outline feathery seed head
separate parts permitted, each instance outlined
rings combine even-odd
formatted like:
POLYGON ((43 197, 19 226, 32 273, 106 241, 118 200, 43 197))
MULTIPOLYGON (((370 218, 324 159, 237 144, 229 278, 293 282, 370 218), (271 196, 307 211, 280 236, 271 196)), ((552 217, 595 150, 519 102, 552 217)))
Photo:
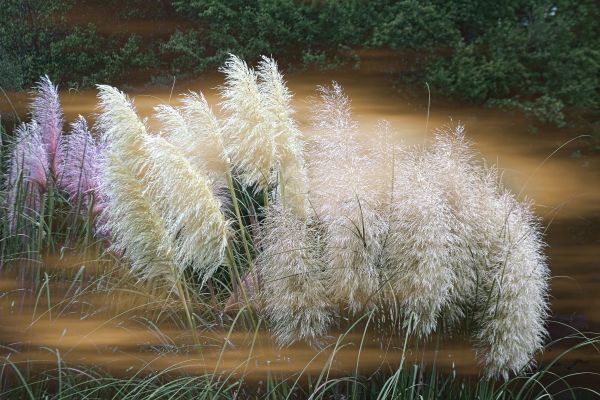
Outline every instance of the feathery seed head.
POLYGON ((98 91, 99 105, 101 113, 98 119, 99 128, 102 133, 102 142, 106 144, 109 149, 123 152, 129 158, 133 152, 140 147, 143 136, 146 132, 146 127, 137 115, 134 105, 124 93, 113 87, 106 85, 98 85, 98 91))
POLYGON ((501 375, 507 378, 509 372, 517 372, 523 368, 531 365, 534 353, 542 348, 545 334, 545 321, 548 309, 548 270, 543 252, 543 245, 539 221, 531 212, 528 205, 517 202, 512 195, 505 192, 493 200, 493 222, 490 226, 494 239, 489 249, 488 263, 483 271, 484 299, 480 300, 482 304, 479 315, 480 329, 476 335, 479 351, 488 376, 496 376, 501 375))
POLYGON ((180 278, 176 275, 172 253, 171 245, 163 240, 166 235, 166 229, 151 199, 146 193, 146 189, 131 170, 122 160, 120 155, 110 150, 106 153, 106 162, 102 169, 102 174, 100 185, 102 192, 106 194, 108 204, 106 211, 101 214, 101 222, 103 230, 111 233, 113 239, 110 249, 121 255, 130 262, 132 271, 143 279, 162 279, 173 284, 180 278))
POLYGON ((220 209, 221 205, 213 193, 208 181, 194 169, 181 150, 167 142, 164 138, 157 136, 146 136, 143 147, 148 156, 145 164, 146 172, 143 180, 147 186, 147 193, 154 199, 154 204, 166 226, 165 236, 163 238, 164 245, 173 244, 173 256, 176 263, 180 268, 190 267, 201 274, 206 281, 222 261, 227 239, 227 223, 220 209))
POLYGON ((334 304, 329 300, 324 273, 326 266, 324 262, 322 244, 316 231, 296 216, 294 212, 279 204, 273 204, 267 212, 261 242, 263 249, 257 260, 257 267, 262 279, 265 308, 275 337, 280 345, 288 345, 299 340, 305 340, 317 345, 320 339, 325 335, 333 317, 334 304))
POLYGON ((35 87, 35 96, 31 106, 31 113, 32 119, 38 123, 41 131, 41 136, 49 158, 50 168, 53 173, 58 173, 58 168, 60 163, 56 154, 62 132, 63 124, 63 113, 60 104, 58 93, 58 87, 53 85, 48 76, 43 76, 35 87))
POLYGON ((313 125, 318 132, 310 159, 311 193, 311 202, 314 206, 317 216, 325 225, 327 242, 326 253, 328 268, 328 285, 331 289, 331 295, 335 302, 349 305, 353 312, 370 305, 380 286, 378 263, 381 251, 381 237, 387 228, 377 200, 377 189, 367 181, 363 171, 372 167, 372 158, 364 155, 363 150, 354 139, 357 125, 352 119, 349 102, 339 85, 334 83, 332 88, 320 88, 321 101, 314 106, 313 125))
POLYGON ((308 212, 307 187, 307 173, 304 158, 304 146, 300 132, 295 121, 292 116, 294 111, 291 105, 292 96, 288 89, 275 61, 264 56, 258 67, 258 84, 269 119, 273 127, 277 149, 277 156, 278 164, 276 168, 279 174, 278 193, 282 200, 283 205, 291 208, 300 218, 305 218, 308 212))
POLYGON ((31 122, 19 125, 15 133, 15 144, 11 155, 9 169, 6 183, 8 216, 13 234, 18 219, 19 199, 24 203, 24 213, 28 215, 38 213, 41 207, 42 195, 46 188, 49 171, 49 164, 48 155, 41 128, 35 120, 31 122))
POLYGON ((274 180, 273 172, 276 162, 276 145, 272 122, 268 118, 268 114, 264 107, 264 100, 259 89, 255 72, 236 56, 231 55, 221 70, 226 76, 225 84, 221 91, 223 109, 228 115, 223 127, 226 151, 231 160, 233 168, 240 175, 243 186, 250 187, 257 184, 260 189, 266 189, 274 180))
POLYGON ((167 140, 183 150, 190 162, 199 170, 205 171, 212 179, 224 181, 224 176, 228 170, 228 165, 219 121, 216 117, 202 94, 191 92, 182 98, 183 106, 177 109, 163 105, 157 114, 157 118, 162 122, 167 140))
POLYGON ((92 198, 94 199, 94 204, 98 204, 98 200, 99 194, 97 190, 100 169, 100 151, 89 129, 85 118, 80 115, 76 121, 71 124, 71 134, 67 136, 62 136, 59 148, 60 160, 61 158, 59 185, 68 193, 72 200, 79 198, 83 199, 83 204, 87 205, 92 198))

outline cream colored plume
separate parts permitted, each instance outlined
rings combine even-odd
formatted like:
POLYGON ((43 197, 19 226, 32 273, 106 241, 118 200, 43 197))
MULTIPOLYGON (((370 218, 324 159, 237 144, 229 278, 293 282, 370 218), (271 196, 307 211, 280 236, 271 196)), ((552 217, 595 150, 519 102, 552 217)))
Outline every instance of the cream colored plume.
POLYGON ((207 101, 202 93, 189 92, 182 100, 183 106, 181 110, 188 126, 188 131, 193 135, 188 145, 198 154, 200 154, 206 165, 209 173, 215 174, 218 179, 222 180, 224 175, 229 172, 229 163, 223 139, 223 130, 221 121, 216 117, 207 101))
POLYGON ((281 345, 288 345, 299 340, 305 340, 316 345, 325 334, 332 320, 334 305, 328 295, 327 283, 324 277, 326 266, 324 262, 322 244, 316 231, 306 225, 292 210, 278 204, 271 207, 267 212, 263 229, 264 235, 261 239, 263 250, 257 260, 257 265, 262 281, 262 291, 267 313, 274 336, 281 345))
POLYGON ((538 219, 534 217, 527 205, 517 202, 511 194, 503 193, 490 204, 491 231, 490 235, 493 239, 488 245, 489 250, 488 263, 482 267, 483 291, 479 299, 480 313, 478 322, 482 325, 476 335, 479 353, 488 375, 494 377, 500 375, 507 377, 509 372, 516 372, 534 363, 533 355, 543 347, 545 332, 545 320, 548 308, 548 270, 543 252, 543 246, 538 219))
POLYGON ((276 147, 278 164, 276 168, 278 173, 278 192, 284 206, 289 207, 301 218, 305 218, 307 214, 308 203, 307 198, 307 172, 304 157, 304 144, 302 140, 302 135, 293 116, 294 111, 291 105, 292 95, 288 89, 274 59, 263 57, 258 66, 259 89, 270 120, 272 124, 276 147))
POLYGON ((366 181, 364 171, 372 168, 372 159, 367 155, 361 154, 363 150, 356 140, 356 123, 351 119, 350 104, 341 87, 334 83, 332 88, 320 88, 320 101, 314 106, 313 125, 317 134, 313 143, 310 157, 311 201, 318 218, 325 224, 327 241, 326 252, 328 268, 328 283, 333 301, 348 305, 353 312, 371 306, 380 287, 379 260, 381 256, 382 236, 387 229, 385 220, 378 210, 378 189, 372 186, 366 181))
POLYGON ((202 94, 191 92, 182 98, 183 106, 178 108, 166 105, 157 106, 155 116, 161 123, 162 127, 161 134, 171 143, 180 148, 193 166, 199 171, 205 171, 213 180, 224 181, 229 168, 223 141, 220 123, 202 94))
MULTIPOLYGON (((128 209, 130 203, 140 204, 142 197, 151 211, 155 226, 151 232, 159 232, 151 235, 155 247, 168 255, 168 262, 175 267, 180 277, 184 268, 191 267, 205 278, 211 275, 222 259, 226 238, 226 222, 220 211, 220 204, 214 196, 201 172, 196 170, 178 147, 170 144, 163 137, 147 135, 145 125, 139 119, 132 104, 123 93, 112 87, 99 86, 102 112, 99 121, 111 157, 107 159, 105 169, 116 168, 122 181, 127 177, 130 187, 111 183, 112 175, 103 173, 103 185, 112 190, 105 212, 107 220, 115 222, 106 226, 114 235, 116 248, 128 249, 126 256, 135 266, 150 258, 143 251, 136 253, 140 247, 127 242, 136 238, 131 234, 124 235, 119 233, 133 231, 142 226, 128 227, 121 225, 113 210, 128 209)), ((159 264, 146 263, 146 268, 162 270, 161 264, 163 257, 159 257, 159 264)), ((142 215, 123 219, 125 225, 130 221, 145 221, 142 215)), ((145 212, 140 205, 139 213, 145 212)))
POLYGON ((205 280, 210 277, 222 260, 227 240, 227 224, 220 210, 220 206, 207 181, 191 164, 180 149, 168 143, 164 138, 157 136, 146 136, 143 147, 148 156, 145 164, 146 172, 143 180, 147 186, 146 191, 152 198, 155 206, 166 227, 165 235, 162 239, 163 246, 172 245, 174 258, 179 268, 190 267, 201 274, 205 280))
POLYGON ((237 57, 232 55, 226 62, 222 70, 226 76, 225 84, 221 92, 223 98, 222 105, 227 115, 223 128, 226 149, 235 173, 239 175, 244 186, 249 187, 255 184, 261 189, 266 189, 276 178, 273 173, 273 169, 276 165, 276 144, 272 123, 268 117, 258 85, 255 72, 237 57))
POLYGON ((124 157, 123 161, 129 166, 143 156, 143 154, 138 154, 144 135, 147 131, 145 125, 139 118, 133 104, 124 93, 113 87, 106 85, 98 85, 98 91, 99 105, 101 113, 98 119, 98 126, 102 134, 102 141, 107 145, 109 149, 114 150, 124 157))
POLYGON ((170 243, 165 243, 166 231, 159 214, 151 199, 145 192, 145 188, 131 170, 121 159, 120 155, 111 151, 107 152, 100 185, 102 192, 106 194, 109 201, 106 211, 101 214, 103 230, 111 233, 112 239, 111 250, 129 260, 132 271, 143 279, 163 279, 173 284, 180 278, 174 274, 176 270, 172 255, 170 243))
POLYGON ((453 268, 453 250, 460 245, 460 241, 454 230, 454 219, 443 188, 436 182, 437 172, 434 165, 430 165, 430 157, 417 149, 401 152, 395 166, 393 199, 389 224, 389 233, 385 245, 386 279, 393 291, 394 298, 399 304, 405 326, 418 335, 429 335, 436 327, 438 318, 442 310, 449 300, 451 291, 455 281, 455 272, 453 268))

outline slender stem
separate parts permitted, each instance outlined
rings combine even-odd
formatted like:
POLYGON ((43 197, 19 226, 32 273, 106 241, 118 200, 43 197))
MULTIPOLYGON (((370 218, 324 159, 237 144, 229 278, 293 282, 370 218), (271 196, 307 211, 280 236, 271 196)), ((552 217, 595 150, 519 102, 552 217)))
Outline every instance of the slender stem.
POLYGON ((245 253, 249 267, 252 271, 254 265, 250 251, 248 243, 248 238, 247 234, 241 215, 240 211, 237 197, 233 183, 232 176, 229 171, 226 175, 228 187, 232 197, 232 201, 236 218, 238 222, 241 234, 245 253))

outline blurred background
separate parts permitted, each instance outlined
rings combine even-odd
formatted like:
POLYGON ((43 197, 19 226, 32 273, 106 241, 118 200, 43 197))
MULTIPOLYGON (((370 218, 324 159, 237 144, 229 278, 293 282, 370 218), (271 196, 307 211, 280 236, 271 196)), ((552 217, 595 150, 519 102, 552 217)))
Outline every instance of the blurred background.
POLYGON ((445 98, 522 112, 536 124, 577 127, 597 135, 600 98, 600 8, 596 0, 512 0, 500 2, 477 0, 441 1, 393 1, 389 0, 311 1, 274 0, 243 1, 229 0, 77 0, 3 0, 0 12, 0 86, 6 89, 27 89, 44 73, 64 89, 81 89, 98 83, 170 85, 173 80, 194 77, 220 66, 227 54, 231 52, 251 62, 263 54, 274 56, 286 70, 314 68, 331 70, 345 66, 360 70, 365 59, 376 54, 390 61, 384 70, 401 92, 421 93, 426 82, 436 99, 445 98))

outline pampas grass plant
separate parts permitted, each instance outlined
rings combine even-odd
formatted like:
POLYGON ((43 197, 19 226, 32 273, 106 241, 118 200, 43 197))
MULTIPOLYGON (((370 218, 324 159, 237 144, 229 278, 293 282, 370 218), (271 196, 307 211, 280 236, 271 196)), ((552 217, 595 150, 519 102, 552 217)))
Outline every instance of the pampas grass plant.
MULTIPOLYGON (((285 346, 300 340, 320 345, 330 329, 348 315, 359 319, 377 314, 392 318, 393 328, 407 339, 426 340, 431 334, 466 330, 472 338, 488 377, 508 376, 532 365, 532 357, 543 345, 547 312, 548 275, 540 226, 528 203, 520 202, 502 186, 498 172, 477 160, 460 126, 438 130, 432 143, 417 148, 381 143, 368 147, 358 141, 359 126, 352 116, 350 101, 339 84, 319 88, 319 98, 313 102, 312 129, 316 135, 307 144, 293 116, 292 97, 274 59, 263 57, 255 70, 233 55, 224 64, 225 84, 221 89, 223 117, 219 120, 202 94, 188 93, 179 107, 160 105, 154 116, 162 124, 158 134, 152 133, 138 115, 132 101, 116 87, 98 85, 100 145, 96 143, 82 117, 72 125, 72 134, 61 139, 63 119, 56 87, 46 78, 42 79, 32 111, 33 121, 18 128, 7 181, 9 217, 14 226, 23 207, 31 217, 42 206, 44 191, 55 178, 72 202, 92 206, 102 202, 98 231, 111 237, 110 251, 127 262, 135 276, 143 280, 168 282, 167 289, 180 297, 194 335, 196 326, 191 302, 204 294, 190 291, 208 287, 213 303, 222 295, 214 292, 213 282, 236 297, 245 296, 267 320, 278 343, 285 346), (192 277, 199 279, 198 285, 188 285, 192 277)), ((383 124, 380 130, 389 136, 389 126, 383 124)))

